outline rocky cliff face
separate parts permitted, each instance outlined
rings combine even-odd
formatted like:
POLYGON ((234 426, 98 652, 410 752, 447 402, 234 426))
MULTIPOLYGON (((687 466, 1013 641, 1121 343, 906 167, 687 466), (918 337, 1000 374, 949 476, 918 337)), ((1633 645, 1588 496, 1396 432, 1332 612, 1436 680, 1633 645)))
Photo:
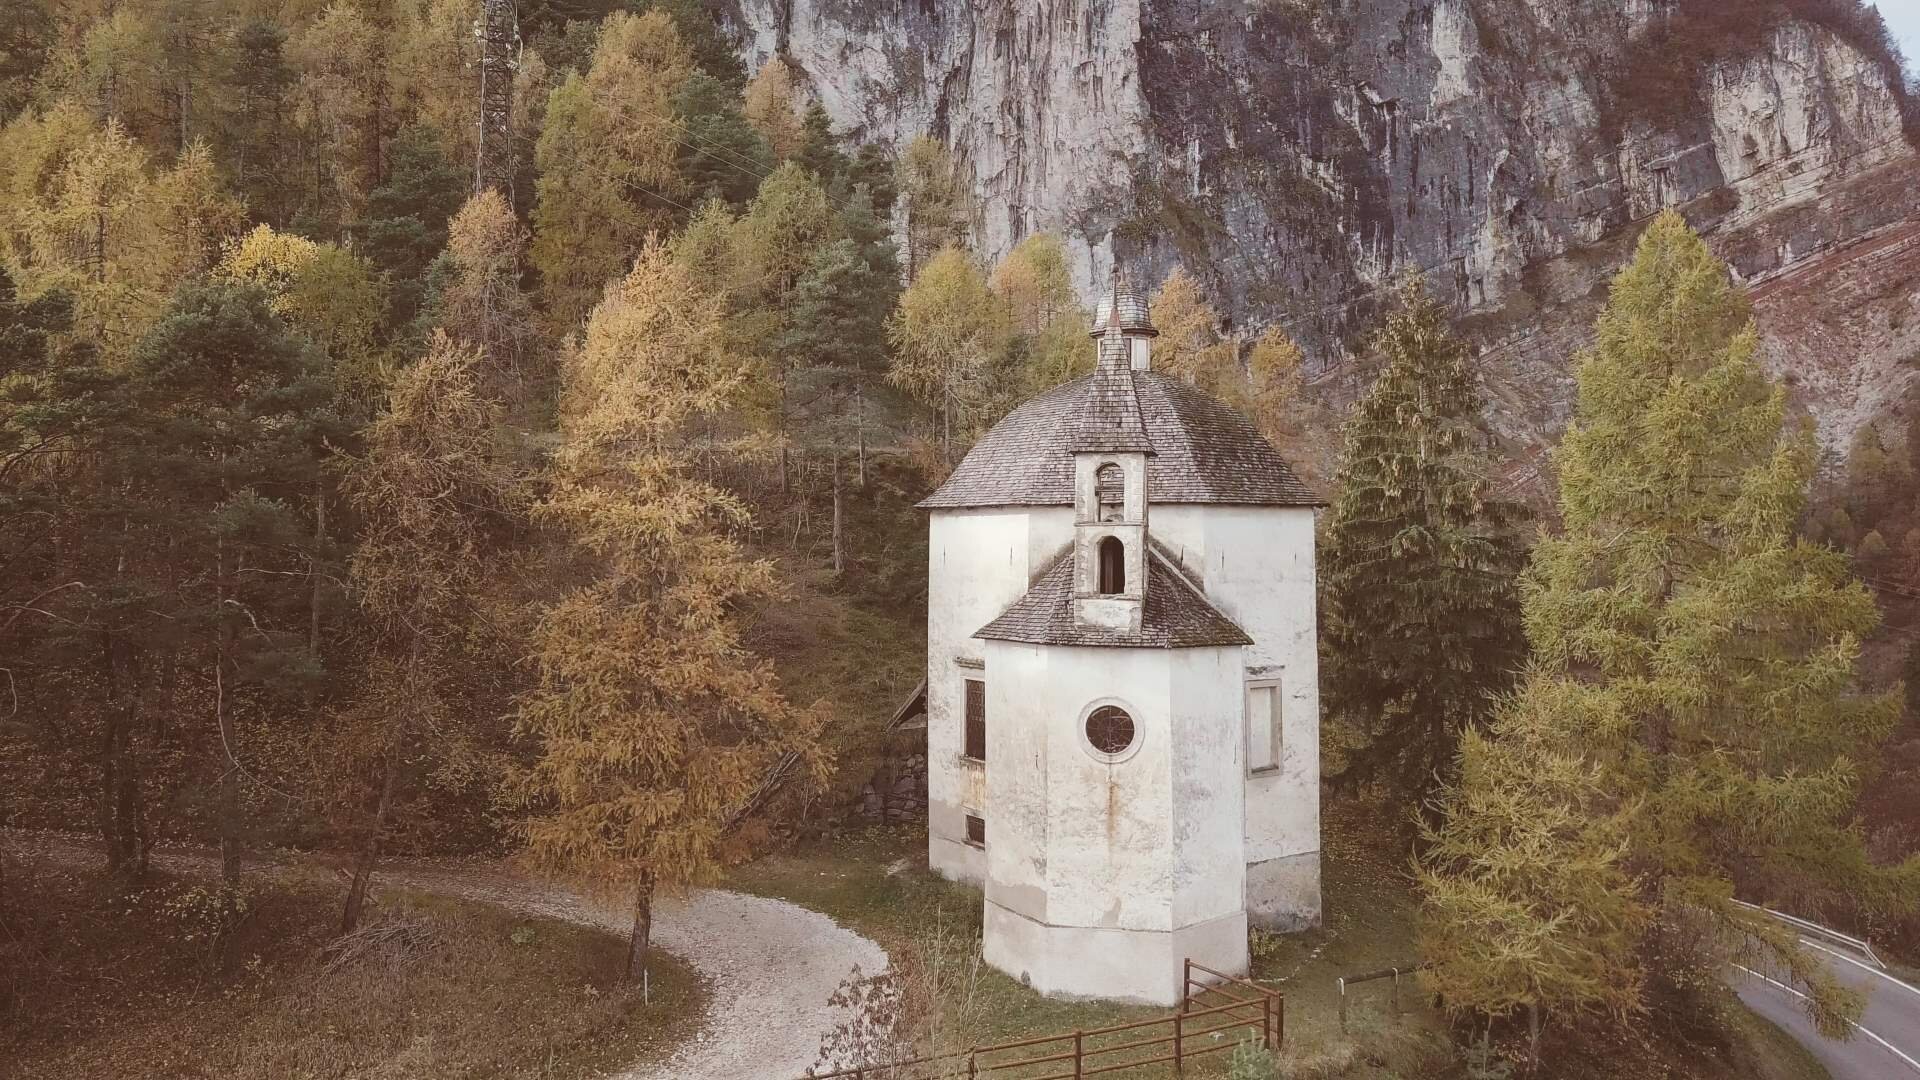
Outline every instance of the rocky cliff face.
POLYGON ((1391 278, 1411 268, 1468 316, 1502 379, 1507 430, 1527 442, 1558 429, 1574 317, 1619 256, 1631 226, 1667 206, 1682 206, 1748 278, 1777 273, 1913 212, 1913 201, 1865 180, 1912 164, 1893 80, 1884 67, 1829 29, 1790 20, 1700 73, 1685 101, 1644 101, 1621 75, 1666 0, 915 0, 727 0, 752 65, 779 50, 802 69, 838 124, 866 138, 902 141, 925 131, 946 138, 972 172, 979 201, 975 239, 990 259, 1037 229, 1068 237, 1083 287, 1103 278, 1114 253, 1150 279, 1181 263, 1208 283, 1223 314, 1245 327, 1280 322, 1308 344, 1336 397, 1342 358, 1391 278))

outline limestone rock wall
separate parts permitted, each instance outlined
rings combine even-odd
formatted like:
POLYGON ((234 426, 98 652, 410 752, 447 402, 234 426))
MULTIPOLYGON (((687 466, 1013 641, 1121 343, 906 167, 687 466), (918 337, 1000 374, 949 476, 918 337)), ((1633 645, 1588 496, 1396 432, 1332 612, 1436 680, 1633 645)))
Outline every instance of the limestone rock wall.
POLYGON ((1636 119, 1620 72, 1637 36, 1662 15, 1666 0, 801 0, 720 0, 754 65, 778 51, 802 69, 841 129, 897 144, 926 131, 948 140, 971 173, 979 203, 975 241, 991 260, 1037 229, 1067 237, 1083 291, 1104 278, 1115 246, 1132 269, 1154 278, 1180 263, 1206 281, 1221 312, 1241 328, 1281 323, 1307 344, 1330 402, 1348 391, 1341 367, 1393 277, 1412 268, 1467 315, 1516 381, 1503 388, 1515 437, 1556 429, 1564 403, 1567 334, 1552 324, 1555 305, 1589 295, 1619 258, 1619 238, 1664 206, 1681 205, 1747 277, 1776 272, 1912 212, 1910 200, 1845 204, 1846 184, 1911 155, 1888 74, 1853 45, 1817 25, 1782 23, 1758 50, 1718 63, 1696 80, 1697 99, 1657 123, 1636 119), (1797 220, 1788 241, 1756 243, 1782 211, 1839 198, 1838 212, 1797 220), (1506 333, 1518 319, 1530 322, 1529 345, 1506 333))

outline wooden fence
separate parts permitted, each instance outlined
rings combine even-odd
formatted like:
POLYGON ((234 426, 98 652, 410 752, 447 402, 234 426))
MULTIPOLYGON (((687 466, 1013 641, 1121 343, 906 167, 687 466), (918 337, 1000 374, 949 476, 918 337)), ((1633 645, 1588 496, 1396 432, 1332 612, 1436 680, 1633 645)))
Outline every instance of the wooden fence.
POLYGON ((1115 1075, 1152 1066, 1171 1065, 1178 1075, 1189 1061, 1229 1050, 1248 1036, 1273 1052, 1284 1044, 1284 994, 1188 960, 1184 965, 1185 989, 1180 1007, 1168 1015, 1106 1027, 1053 1034, 892 1062, 867 1064, 825 1073, 809 1073, 810 1080, 1082 1080, 1087 1077, 1115 1075))
POLYGON ((1398 1016, 1402 1011, 1401 988, 1402 977, 1412 975, 1433 965, 1429 963, 1421 963, 1402 967, 1397 966, 1336 979, 1339 998, 1338 1013, 1340 1025, 1343 1031, 1348 1027, 1348 989, 1358 984, 1388 979, 1392 980, 1390 1000, 1393 1015, 1398 1016))

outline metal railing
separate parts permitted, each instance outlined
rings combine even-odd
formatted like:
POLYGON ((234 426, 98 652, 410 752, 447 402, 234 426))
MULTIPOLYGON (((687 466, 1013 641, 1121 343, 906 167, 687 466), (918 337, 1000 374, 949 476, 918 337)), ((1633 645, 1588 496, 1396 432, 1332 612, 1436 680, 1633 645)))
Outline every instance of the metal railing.
POLYGON ((1040 1036, 893 1062, 867 1064, 811 1075, 800 1080, 1077 1080, 1169 1064, 1181 1075, 1187 1062, 1208 1054, 1230 1050, 1237 1041, 1219 1036, 1238 1031, 1254 1036, 1262 1047, 1274 1052, 1284 1043, 1284 994, 1212 969, 1188 959, 1184 962, 1182 1003, 1176 1011, 1165 1016, 1109 1026, 1040 1036), (1225 1003, 1204 1002, 1207 997, 1225 999, 1225 1003))
POLYGON ((1402 976, 1409 975, 1431 966, 1428 962, 1401 967, 1391 967, 1335 979, 1339 994, 1338 1011, 1341 1028, 1345 1031, 1348 1020, 1348 987, 1359 984, 1388 979, 1392 980, 1390 1000, 1393 1014, 1397 1016, 1402 1012, 1401 993, 1402 976))
POLYGON ((1887 966, 1876 954, 1867 940, 1851 936, 1814 922, 1773 909, 1735 899, 1734 903, 1744 908, 1766 914, 1804 933, 1853 949, 1861 954, 1877 967, 1884 970, 1887 966))

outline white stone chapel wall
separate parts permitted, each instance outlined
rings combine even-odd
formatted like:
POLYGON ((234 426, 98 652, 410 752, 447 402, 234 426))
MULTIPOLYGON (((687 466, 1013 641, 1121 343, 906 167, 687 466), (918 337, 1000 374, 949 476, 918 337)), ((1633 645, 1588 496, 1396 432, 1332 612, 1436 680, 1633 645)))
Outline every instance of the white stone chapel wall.
MULTIPOLYGON (((1033 577, 1063 551, 1072 538, 1072 509, 1065 506, 984 510, 937 510, 930 513, 927 676, 928 702, 929 859, 933 870, 949 878, 981 884, 985 876, 985 854, 965 842, 965 814, 984 808, 984 770, 963 760, 965 678, 985 678, 992 687, 992 673, 960 663, 983 660, 982 643, 970 636, 1026 593, 1033 577)), ((988 719, 989 748, 996 744, 996 719, 990 708, 988 719)))

